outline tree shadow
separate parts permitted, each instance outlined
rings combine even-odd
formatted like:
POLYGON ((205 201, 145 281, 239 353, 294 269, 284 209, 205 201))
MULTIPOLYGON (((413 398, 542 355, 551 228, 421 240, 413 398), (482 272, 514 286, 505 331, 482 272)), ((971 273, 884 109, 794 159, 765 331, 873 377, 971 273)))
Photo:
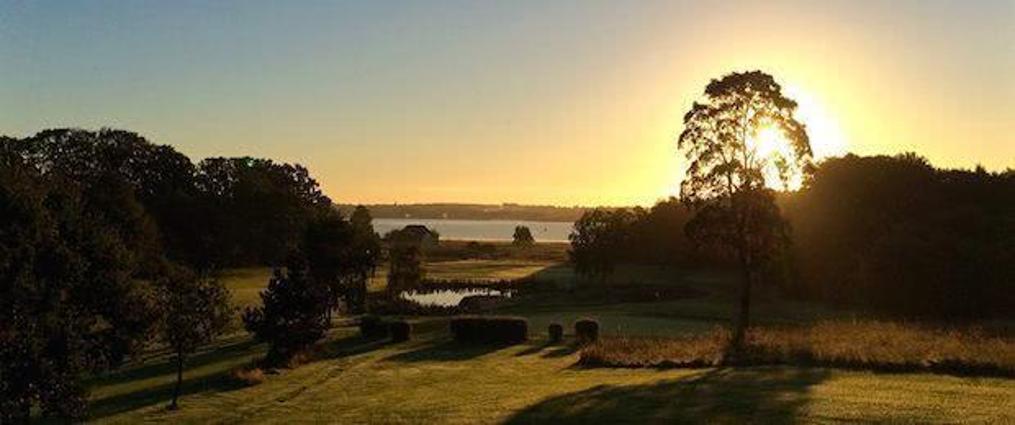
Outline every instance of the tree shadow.
POLYGON ((787 423, 798 422, 802 407, 807 403, 809 388, 827 379, 829 371, 822 369, 776 368, 750 368, 746 369, 712 369, 684 378, 658 381, 650 384, 621 386, 601 385, 585 390, 546 399, 519 412, 507 420, 506 424, 561 423, 756 423, 787 423))
MULTIPOLYGON (((90 401, 88 406, 89 420, 95 420, 125 412, 158 404, 169 404, 176 381, 170 381, 151 387, 90 401)), ((230 376, 228 370, 208 375, 186 379, 181 384, 181 397, 202 392, 222 392, 235 390, 245 387, 244 383, 230 376)))
POLYGON ((415 362, 465 361, 469 360, 504 349, 512 345, 491 345, 469 344, 460 343, 452 340, 444 340, 446 341, 427 344, 410 351, 403 352, 387 357, 384 361, 404 362, 408 363, 415 362))
MULTIPOLYGON (((149 359, 145 362, 137 365, 132 365, 103 374, 90 379, 87 385, 91 387, 97 387, 120 384, 174 374, 176 370, 170 353, 156 358, 149 359)), ((260 343, 250 339, 244 339, 237 342, 223 344, 210 348, 187 357, 186 369, 195 369, 215 363, 251 354, 253 348, 260 343)))
POLYGON ((543 353, 542 356, 544 358, 556 358, 565 357, 573 354, 579 351, 580 347, 574 344, 567 345, 561 346, 549 351, 543 353))
MULTIPOLYGON (((157 385, 107 397, 91 400, 88 407, 90 420, 96 420, 133 410, 159 404, 169 404, 175 384, 175 369, 170 357, 168 357, 158 362, 118 372, 96 379, 91 386, 120 384, 165 376, 168 380, 157 385)), ((216 363, 235 363, 243 357, 253 357, 260 353, 252 349, 259 343, 249 339, 237 343, 220 346, 188 358, 180 393, 181 397, 206 392, 225 392, 243 388, 247 385, 240 380, 231 376, 232 368, 226 368, 210 374, 188 377, 188 372, 216 363)), ((387 338, 365 338, 357 335, 324 342, 318 347, 308 362, 339 359, 372 351, 391 343, 387 338)))

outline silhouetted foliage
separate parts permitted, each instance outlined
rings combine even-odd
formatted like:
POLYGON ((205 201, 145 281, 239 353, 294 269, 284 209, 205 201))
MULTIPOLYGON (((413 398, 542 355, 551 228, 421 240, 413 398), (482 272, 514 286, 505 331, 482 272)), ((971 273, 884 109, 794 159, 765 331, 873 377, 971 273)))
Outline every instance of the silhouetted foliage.
POLYGON ((327 313, 331 301, 328 288, 312 279, 308 274, 306 261, 298 255, 291 255, 285 270, 277 269, 266 290, 261 292, 262 305, 258 307, 248 307, 243 314, 243 319, 246 329, 259 341, 268 343, 269 348, 265 361, 271 365, 282 365, 322 338, 328 328, 327 313))
POLYGON ((701 246, 715 247, 714 252, 736 259, 743 274, 740 304, 732 346, 739 349, 749 322, 749 310, 752 284, 769 259, 788 242, 787 226, 781 217, 772 192, 766 188, 766 173, 774 168, 784 185, 794 176, 801 175, 811 156, 811 148, 804 126, 793 117, 797 102, 783 96, 781 88, 772 77, 759 71, 728 74, 707 84, 704 102, 696 102, 684 118, 684 129, 677 143, 690 163, 680 189, 681 200, 696 211, 695 218, 687 226, 687 235, 701 246), (789 144, 789 151, 764 152, 751 140, 767 127, 779 132, 789 144))
POLYGON ((357 206, 351 215, 350 220, 352 235, 350 246, 351 259, 350 280, 347 290, 346 301, 351 313, 362 313, 366 307, 367 286, 370 278, 374 275, 379 262, 382 249, 380 237, 375 231, 372 224, 372 218, 368 209, 362 206, 357 206))
POLYGON ((118 365, 152 336, 158 317, 152 286, 139 279, 156 274, 156 249, 152 248, 149 221, 133 195, 132 189, 106 173, 95 178, 103 184, 82 184, 63 175, 65 170, 51 168, 41 169, 11 148, 12 139, 4 139, 0 148, 0 253, 0 422, 26 421, 32 406, 38 406, 43 415, 78 419, 84 415, 86 395, 80 380, 84 374, 118 365))
POLYGON ((530 246, 534 244, 535 240, 532 234, 530 229, 526 226, 516 226, 513 233, 513 244, 517 246, 530 246))
MULTIPOLYGON (((157 230, 143 235, 151 249, 139 252, 157 260, 162 253, 150 252, 157 247, 170 259, 202 269, 246 265, 278 265, 285 259, 285 255, 298 244, 308 220, 323 209, 332 208, 330 200, 322 194, 317 183, 304 167, 254 158, 208 158, 196 166, 185 156, 169 146, 152 144, 136 133, 120 130, 104 129, 97 131, 74 129, 54 129, 21 139, 4 138, 2 149, 47 175, 54 174, 78 185, 85 192, 97 190, 106 194, 108 186, 121 186, 120 194, 129 188, 151 222, 150 229, 157 230)), ((130 219, 135 209, 111 208, 109 214, 127 214, 122 219, 130 219)))
POLYGON ((801 192, 788 200, 786 208, 794 226, 794 256, 800 276, 786 285, 788 291, 802 296, 908 316, 941 317, 1010 317, 1015 308, 1011 285, 1015 276, 1015 172, 989 173, 982 169, 972 171, 935 169, 914 153, 897 156, 858 157, 851 155, 826 160, 817 166, 812 178, 801 192))
POLYGON ((203 160, 198 166, 197 183, 202 195, 208 197, 208 211, 203 215, 208 243, 204 256, 216 266, 230 266, 256 264, 279 265, 291 251, 298 247, 309 221, 332 208, 331 201, 321 192, 317 183, 303 166, 277 163, 270 160, 245 157, 241 158, 212 158, 203 160))
POLYGON ((387 278, 387 291, 392 298, 402 291, 414 288, 423 279, 424 274, 420 249, 414 246, 392 246, 389 251, 389 255, 390 269, 387 278))
POLYGON ((178 405, 184 365, 187 356, 193 353, 201 346, 209 343, 229 325, 235 310, 231 307, 229 291, 217 280, 198 276, 185 268, 175 267, 167 271, 166 275, 157 282, 160 290, 160 305, 164 309, 165 319, 162 329, 162 339, 171 349, 175 355, 177 377, 170 408, 175 409, 178 405))
POLYGON ((569 236, 571 243, 570 257, 577 273, 582 276, 593 279, 604 279, 613 273, 614 267, 622 258, 615 256, 629 246, 630 227, 636 216, 627 209, 612 210, 596 209, 584 214, 574 225, 574 230, 569 236))
POLYGON ((639 207, 628 209, 596 209, 588 211, 575 223, 573 233, 569 236, 571 243, 569 255, 577 273, 592 280, 605 278, 610 275, 617 264, 625 263, 634 264, 685 265, 692 262, 700 262, 710 260, 695 253, 684 229, 692 214, 674 197, 659 202, 648 210, 639 207))
POLYGON ((518 317, 471 316, 454 317, 450 322, 450 330, 455 340, 463 343, 505 345, 518 344, 527 340, 528 324, 526 319, 518 317))

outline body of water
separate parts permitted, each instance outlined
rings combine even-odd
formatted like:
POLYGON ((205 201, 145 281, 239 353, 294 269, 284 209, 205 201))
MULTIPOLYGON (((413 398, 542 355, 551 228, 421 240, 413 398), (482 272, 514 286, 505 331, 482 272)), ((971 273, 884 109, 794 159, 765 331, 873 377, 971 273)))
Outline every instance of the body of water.
POLYGON ((566 222, 541 222, 518 220, 460 220, 438 219, 398 219, 378 218, 373 220, 373 225, 376 231, 382 236, 389 231, 402 228, 408 225, 417 224, 424 225, 439 232, 441 239, 457 240, 508 241, 512 240, 514 228, 519 225, 528 227, 537 242, 568 242, 568 236, 572 230, 574 223, 566 222))
POLYGON ((473 296, 494 296, 510 298, 512 293, 493 289, 473 288, 467 288, 458 290, 443 290, 423 292, 411 291, 402 292, 400 297, 424 306, 434 306, 451 307, 459 305, 466 297, 473 296))

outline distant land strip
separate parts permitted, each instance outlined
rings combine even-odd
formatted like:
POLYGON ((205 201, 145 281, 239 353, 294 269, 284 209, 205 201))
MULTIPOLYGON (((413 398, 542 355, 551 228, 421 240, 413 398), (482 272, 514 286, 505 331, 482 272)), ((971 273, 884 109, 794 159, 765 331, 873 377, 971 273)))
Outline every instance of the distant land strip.
MULTIPOLYGON (((568 207, 533 205, 523 205, 510 203, 498 204, 431 203, 424 204, 365 204, 374 218, 452 219, 465 220, 516 220, 554 222, 574 222, 587 210, 593 209, 593 207, 568 207)), ((337 204, 338 209, 347 217, 356 205, 352 204, 337 204)))

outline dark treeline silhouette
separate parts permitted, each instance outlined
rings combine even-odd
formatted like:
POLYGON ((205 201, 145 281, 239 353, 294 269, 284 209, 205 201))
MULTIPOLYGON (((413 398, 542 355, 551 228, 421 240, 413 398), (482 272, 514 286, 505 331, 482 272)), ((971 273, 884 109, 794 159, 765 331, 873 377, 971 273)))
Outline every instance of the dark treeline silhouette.
MULTIPOLYGON (((816 165, 800 191, 779 194, 778 202, 790 225, 791 246, 778 253, 762 275, 764 283, 777 286, 789 295, 893 315, 939 319, 1010 317, 1015 305, 1011 292, 1015 270, 1015 171, 997 172, 937 169, 915 154, 888 156, 830 158, 816 165)), ((571 258, 577 271, 591 278, 607 274, 616 263, 690 265, 723 264, 697 248, 685 232, 693 214, 673 198, 655 204, 651 209, 592 210, 576 222, 572 242, 571 258)))
POLYGON ((105 129, 96 132, 77 129, 53 129, 20 139, 5 139, 3 149, 44 173, 58 175, 85 189, 116 196, 118 201, 139 204, 107 213, 124 215, 129 210, 142 215, 139 220, 150 221, 148 233, 150 248, 161 247, 168 258, 199 268, 223 267, 260 264, 279 265, 285 260, 287 252, 297 245, 309 220, 320 211, 332 208, 331 201, 321 192, 317 183, 302 166, 249 157, 233 158, 208 158, 196 164, 170 146, 152 144, 138 134, 128 131, 105 129))
POLYGON ((949 317, 975 317, 1010 316, 1015 309, 1012 286, 1015 281, 1015 170, 991 173, 979 168, 975 171, 936 169, 914 153, 897 156, 860 157, 851 155, 827 160, 818 166, 806 188, 786 200, 784 208, 793 226, 794 246, 792 257, 799 275, 786 281, 787 289, 793 294, 847 305, 871 307, 881 311, 912 316, 949 317))
POLYGON ((0 136, 0 301, 0 423, 27 421, 34 407, 44 416, 72 419, 84 418, 87 396, 82 380, 85 375, 116 367, 155 342, 174 352, 178 384, 171 404, 175 408, 186 357, 215 338, 234 317, 227 290, 214 278, 217 268, 251 265, 283 266, 262 296, 263 306, 246 312, 247 326, 259 340, 271 342, 269 361, 282 361, 321 335, 311 324, 328 325, 331 312, 341 304, 351 311, 362 311, 367 283, 381 252, 368 210, 359 208, 348 221, 337 211, 305 167, 254 158, 210 158, 195 164, 171 147, 154 145, 132 131, 56 129, 19 139, 0 136), (289 309, 297 309, 305 320, 288 320, 289 309))

